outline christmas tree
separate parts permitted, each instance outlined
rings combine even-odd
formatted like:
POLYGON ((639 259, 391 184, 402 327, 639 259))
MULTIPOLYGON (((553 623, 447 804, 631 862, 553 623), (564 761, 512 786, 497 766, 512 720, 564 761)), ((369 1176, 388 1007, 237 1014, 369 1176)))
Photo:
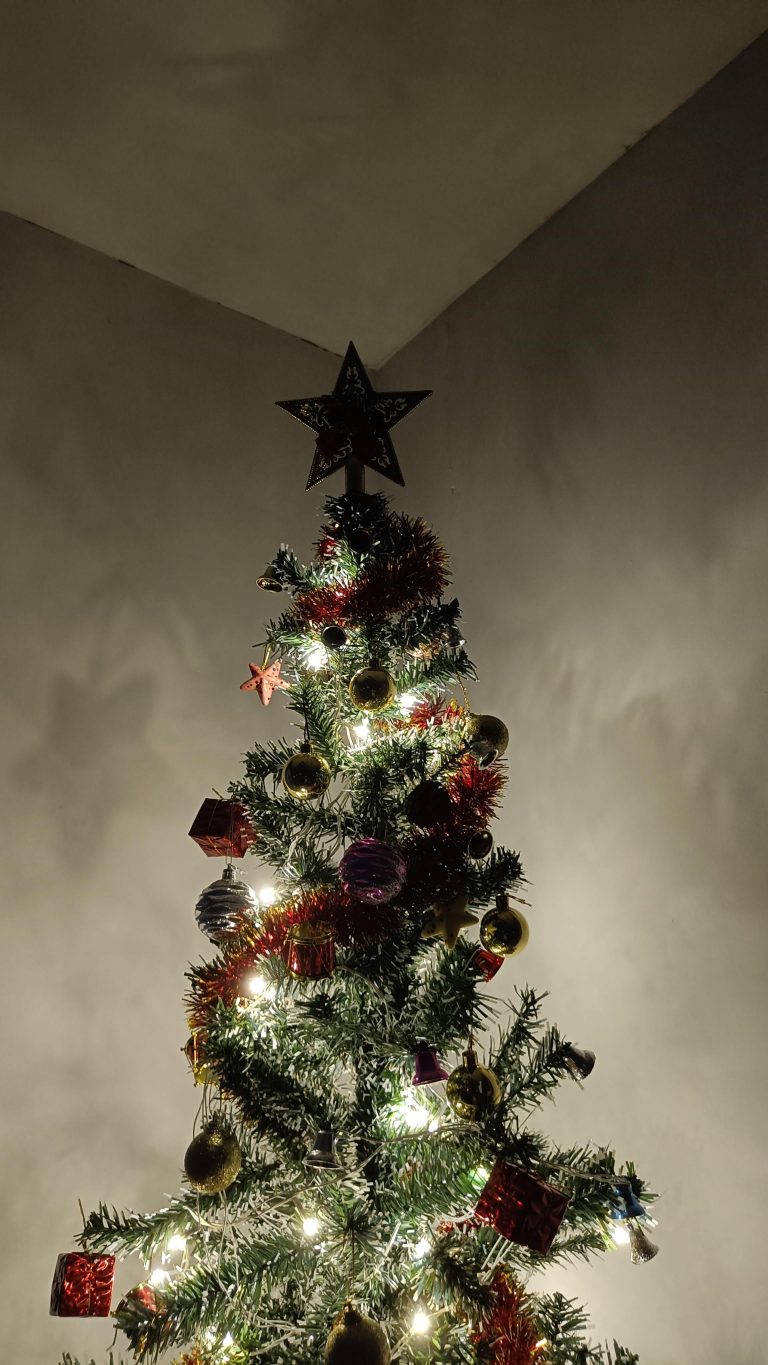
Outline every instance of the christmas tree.
POLYGON ((427 393, 375 394, 352 346, 332 394, 281 404, 317 433, 310 486, 344 468, 347 491, 328 499, 314 560, 306 567, 283 545, 258 582, 287 606, 266 628, 263 657, 242 687, 267 705, 278 691, 299 720, 297 740, 255 745, 227 796, 205 800, 190 832, 206 853, 226 859, 221 876, 199 896, 197 918, 217 954, 189 971, 187 1056, 202 1095, 197 1130, 185 1155, 185 1188, 162 1210, 145 1216, 101 1206, 85 1220, 80 1252, 59 1258, 51 1311, 85 1316, 109 1313, 114 1256, 141 1255, 148 1278, 120 1301, 113 1314, 136 1361, 174 1354, 178 1364, 373 1365, 424 1361, 556 1365, 636 1361, 624 1348, 590 1346, 580 1306, 528 1283, 536 1270, 626 1241, 635 1263, 656 1255, 645 1228, 651 1196, 634 1169, 603 1146, 560 1147, 538 1130, 537 1110, 562 1082, 586 1080, 596 1059, 544 1021, 541 994, 517 985, 510 965, 528 941, 526 883, 518 853, 495 845, 490 827, 504 789, 508 733, 501 720, 471 708, 466 689, 475 674, 460 631, 458 601, 443 598, 449 579, 446 554, 426 522, 394 512, 383 495, 364 491, 364 467, 403 483, 389 432, 427 393), (274 869, 275 892, 259 902, 234 862, 249 851, 274 869))

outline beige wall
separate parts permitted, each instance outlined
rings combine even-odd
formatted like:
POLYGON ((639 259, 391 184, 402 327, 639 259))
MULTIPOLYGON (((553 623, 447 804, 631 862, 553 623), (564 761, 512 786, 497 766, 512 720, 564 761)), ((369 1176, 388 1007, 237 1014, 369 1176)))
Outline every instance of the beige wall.
POLYGON ((510 787, 503 823, 532 880, 532 945, 509 976, 551 988, 551 1015, 599 1056, 593 1077, 545 1118, 559 1135, 614 1142, 654 1178, 663 1195, 658 1238, 664 1253, 646 1267, 632 1268, 623 1254, 551 1280, 590 1301, 597 1328, 639 1348, 645 1365, 757 1365, 766 1358, 762 1303, 765 1272, 768 890, 766 763, 768 523, 768 324, 766 128, 768 124, 768 43, 764 39, 452 307, 383 371, 381 384, 435 387, 404 464, 411 504, 431 516, 452 553, 470 649, 481 671, 473 702, 506 718, 512 734, 510 787))
MULTIPOLYGON (((2 1272, 4 1315, 2 1361, 54 1365, 62 1347, 100 1360, 111 1333, 107 1324, 48 1319, 46 1299, 57 1251, 71 1249, 79 1195, 88 1209, 100 1199, 152 1210, 175 1189, 197 1102, 180 1049, 186 1038, 181 1001, 186 963, 206 949, 192 917, 196 895, 218 872, 186 835, 200 800, 239 772, 241 751, 257 736, 282 732, 284 713, 238 691, 265 615, 275 606, 254 584, 272 551, 289 535, 306 552, 316 531, 315 499, 304 494, 312 441, 272 400, 323 389, 337 362, 317 349, 8 217, 0 216, 0 447, 3 465, 2 581, 6 648, 2 674, 3 943, 2 1272)), ((137 1281, 137 1266, 121 1270, 122 1289, 137 1281)))
MULTIPOLYGON (((385 380, 437 390, 397 440, 408 484, 398 503, 431 518, 452 552, 470 646, 481 672, 475 702, 506 717, 514 739, 504 835, 523 851, 535 905, 531 948, 504 976, 552 988, 551 1015, 600 1056, 594 1076, 544 1117, 559 1136, 613 1141, 651 1173, 664 1194, 657 1261, 635 1270, 621 1254, 553 1280, 591 1302, 598 1330, 642 1347, 644 1365, 758 1365, 764 1356, 761 1302, 765 1197, 766 970, 765 753, 766 410, 765 133, 768 56, 764 43, 663 126, 459 302, 386 369, 385 380)), ((191 908, 213 869, 185 835, 199 800, 237 771, 242 748, 284 724, 237 690, 267 607, 253 580, 281 538, 308 550, 321 497, 303 494, 312 441, 271 402, 328 386, 337 363, 320 351, 19 222, 0 217, 0 426, 6 650, 2 681, 5 981, 3 1246, 4 1359, 51 1365, 62 1347, 99 1359, 108 1327, 46 1318, 50 1270, 77 1223, 76 1198, 154 1208, 175 1188, 196 1102, 181 1055, 183 966, 203 949, 191 908)))

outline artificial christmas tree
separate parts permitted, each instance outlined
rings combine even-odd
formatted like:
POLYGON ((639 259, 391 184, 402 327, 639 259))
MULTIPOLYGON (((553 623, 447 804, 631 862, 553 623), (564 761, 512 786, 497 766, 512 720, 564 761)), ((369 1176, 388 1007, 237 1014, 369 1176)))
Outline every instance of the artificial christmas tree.
POLYGON ((209 856, 226 856, 225 874, 202 894, 196 914, 219 954, 189 973, 187 1054, 203 1091, 200 1132, 186 1151, 188 1189, 154 1215, 118 1214, 103 1205, 88 1217, 81 1241, 91 1255, 135 1253, 165 1268, 161 1294, 127 1294, 114 1313, 136 1361, 152 1361, 173 1350, 180 1365, 292 1364, 440 1361, 564 1365, 635 1360, 621 1348, 590 1347, 581 1310, 560 1296, 532 1293, 527 1277, 548 1264, 601 1251, 628 1221, 635 1262, 656 1254, 641 1228, 651 1196, 632 1168, 603 1147, 560 1148, 537 1130, 534 1110, 564 1079, 588 1077, 595 1059, 543 1022, 538 994, 512 985, 513 1000, 503 1003, 487 991, 528 941, 519 854, 494 844, 488 827, 503 792, 508 731, 501 719, 471 709, 465 687, 475 674, 458 629, 458 602, 441 600, 449 578, 445 552, 426 524, 392 511, 383 495, 364 492, 363 466, 402 482, 388 430, 427 394, 375 394, 352 346, 332 395, 282 404, 318 433, 310 484, 345 466, 348 490, 329 499, 315 559, 306 567, 283 545, 258 581, 263 590, 288 595, 283 613, 267 626, 264 659, 245 686, 267 703, 277 687, 301 721, 301 741, 254 745, 227 802, 206 802, 191 832, 209 856), (228 867, 247 848, 275 871, 275 893, 260 904, 228 867), (482 1032, 497 1017, 501 1023, 494 1040, 482 1032))

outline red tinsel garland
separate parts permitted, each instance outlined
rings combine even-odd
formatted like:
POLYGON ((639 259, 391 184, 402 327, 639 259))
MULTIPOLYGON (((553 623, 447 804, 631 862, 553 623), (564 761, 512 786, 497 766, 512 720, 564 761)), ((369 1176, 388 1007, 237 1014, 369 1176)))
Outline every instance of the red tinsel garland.
POLYGON ((496 765, 484 768, 469 753, 461 759, 458 769, 451 774, 446 784, 455 808, 450 823, 453 828, 472 832, 485 827, 495 815, 506 780, 505 772, 496 765))
MULTIPOLYGON (((357 578, 348 583, 324 586, 297 594, 294 600, 294 614, 298 623, 304 625, 340 624, 347 625, 397 614, 439 597, 449 581, 448 559, 444 549, 425 521, 403 517, 393 518, 390 546, 362 569, 357 578)), ((330 537, 320 542, 321 558, 331 557, 330 537)))
POLYGON ((245 925, 235 941, 222 955, 194 970, 191 989, 187 999, 190 1029, 204 1029, 209 1012, 220 1002, 231 1008, 246 992, 245 982, 265 956, 283 953, 290 928, 305 921, 321 921, 331 925, 338 944, 363 946, 397 937, 403 929, 403 912, 392 906, 377 911, 356 901, 339 887, 321 887, 308 892, 284 908, 271 911, 263 916, 257 925, 245 925))
POLYGON ((473 1335, 473 1343, 478 1350, 478 1358, 490 1365, 531 1365, 540 1358, 539 1335, 538 1329, 527 1308, 524 1290, 516 1281, 502 1271, 498 1271, 491 1284, 496 1300, 495 1304, 480 1330, 473 1335))

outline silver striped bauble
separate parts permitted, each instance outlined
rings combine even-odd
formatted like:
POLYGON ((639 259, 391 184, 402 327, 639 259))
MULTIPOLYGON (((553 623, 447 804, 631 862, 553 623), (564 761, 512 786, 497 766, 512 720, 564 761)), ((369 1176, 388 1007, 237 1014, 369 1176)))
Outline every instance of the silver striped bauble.
POLYGON ((198 899, 195 909, 197 923, 202 932, 219 946, 243 927, 243 920, 252 916, 258 909, 258 900, 251 888, 237 877, 235 867, 227 864, 221 877, 203 890, 198 899))

